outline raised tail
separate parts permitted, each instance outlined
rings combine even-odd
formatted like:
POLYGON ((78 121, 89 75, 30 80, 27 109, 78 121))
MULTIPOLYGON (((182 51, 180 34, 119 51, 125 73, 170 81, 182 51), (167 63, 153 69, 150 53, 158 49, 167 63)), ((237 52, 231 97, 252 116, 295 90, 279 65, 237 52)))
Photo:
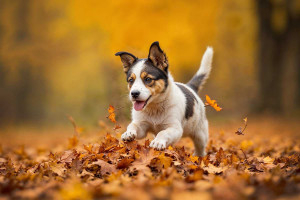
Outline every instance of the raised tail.
POLYGON ((202 58, 201 64, 199 69, 195 75, 194 74, 193 78, 186 84, 190 87, 197 93, 200 88, 201 90, 201 88, 208 78, 211 70, 211 67, 213 55, 213 48, 209 47, 208 47, 204 54, 202 58))

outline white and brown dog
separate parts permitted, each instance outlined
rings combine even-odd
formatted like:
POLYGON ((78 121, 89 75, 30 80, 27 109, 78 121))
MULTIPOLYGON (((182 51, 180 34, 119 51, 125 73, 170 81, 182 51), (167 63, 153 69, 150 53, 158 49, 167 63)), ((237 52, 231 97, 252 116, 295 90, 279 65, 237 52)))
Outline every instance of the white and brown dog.
POLYGON ((122 141, 129 141, 146 137, 147 133, 152 131, 156 136, 149 146, 158 150, 162 150, 175 143, 183 136, 188 136, 193 140, 195 148, 195 155, 200 156, 205 156, 205 150, 209 135, 208 132, 208 122, 206 118, 204 103, 202 102, 197 93, 208 77, 210 73, 213 54, 213 49, 208 47, 202 59, 200 68, 194 77, 186 84, 175 82, 168 69, 169 65, 166 55, 160 47, 158 42, 154 42, 150 48, 148 58, 144 59, 139 59, 130 53, 124 52, 119 52, 114 55, 120 56, 127 78, 129 91, 129 97, 133 104, 132 115, 132 121, 127 128, 126 132, 122 134, 122 141))

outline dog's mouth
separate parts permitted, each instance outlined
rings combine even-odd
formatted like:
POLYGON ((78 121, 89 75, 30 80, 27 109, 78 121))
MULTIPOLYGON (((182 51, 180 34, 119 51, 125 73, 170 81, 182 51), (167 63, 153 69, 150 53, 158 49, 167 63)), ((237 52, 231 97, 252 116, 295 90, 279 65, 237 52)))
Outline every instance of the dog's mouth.
POLYGON ((136 100, 134 103, 134 108, 136 111, 140 111, 146 106, 148 101, 151 97, 150 95, 149 98, 145 101, 140 101, 136 100))

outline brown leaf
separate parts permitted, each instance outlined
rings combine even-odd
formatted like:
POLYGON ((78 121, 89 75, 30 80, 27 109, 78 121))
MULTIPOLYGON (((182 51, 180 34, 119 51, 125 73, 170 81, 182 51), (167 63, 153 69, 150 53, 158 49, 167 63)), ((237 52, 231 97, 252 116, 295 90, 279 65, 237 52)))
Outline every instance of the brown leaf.
POLYGON ((60 158, 60 162, 67 163, 72 163, 73 160, 78 157, 78 154, 76 150, 68 150, 67 152, 66 150, 60 158))
POLYGON ((91 162, 93 163, 89 166, 99 166, 100 168, 101 174, 109 174, 117 171, 115 165, 107 163, 108 162, 98 159, 97 161, 91 162))
POLYGON ((135 159, 129 158, 123 158, 123 159, 119 161, 117 165, 117 169, 124 169, 129 167, 134 160, 135 159))
POLYGON ((140 171, 146 170, 147 172, 149 169, 149 167, 148 166, 153 158, 158 157, 155 154, 155 153, 154 149, 148 149, 144 148, 134 154, 136 158, 134 162, 133 162, 131 167, 129 168, 134 169, 140 171))
POLYGON ((238 129, 235 133, 235 134, 240 135, 244 135, 244 132, 247 126, 247 121, 248 121, 247 117, 243 119, 244 123, 244 128, 240 127, 238 129))

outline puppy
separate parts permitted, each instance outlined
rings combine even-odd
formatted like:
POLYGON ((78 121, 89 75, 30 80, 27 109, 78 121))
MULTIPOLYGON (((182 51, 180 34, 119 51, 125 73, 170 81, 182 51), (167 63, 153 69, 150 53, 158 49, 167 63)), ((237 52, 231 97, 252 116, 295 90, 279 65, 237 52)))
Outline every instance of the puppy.
POLYGON ((119 52, 114 55, 120 56, 127 78, 129 93, 129 99, 133 102, 132 117, 132 121, 127 128, 127 131, 121 135, 123 141, 131 141, 135 139, 140 139, 145 138, 148 132, 153 132, 156 136, 149 146, 158 150, 162 150, 175 143, 183 136, 188 136, 193 140, 195 148, 195 156, 205 156, 205 150, 208 139, 208 122, 206 117, 204 104, 197 94, 202 85, 204 84, 210 73, 213 54, 213 49, 208 47, 203 56, 199 70, 190 81, 186 84, 175 82, 169 71, 169 66, 167 57, 163 50, 159 47, 159 42, 154 42, 150 47, 148 58, 144 59, 139 59, 133 55, 127 52, 119 52))

